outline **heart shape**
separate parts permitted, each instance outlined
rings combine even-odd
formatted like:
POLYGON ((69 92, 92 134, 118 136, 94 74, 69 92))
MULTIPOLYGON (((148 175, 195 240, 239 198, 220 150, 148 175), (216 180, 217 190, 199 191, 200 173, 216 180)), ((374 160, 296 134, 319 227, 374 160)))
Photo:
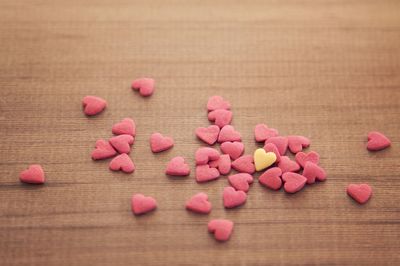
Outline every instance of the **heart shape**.
POLYGON ((241 134, 237 131, 235 130, 233 126, 229 125, 227 125, 222 128, 218 137, 218 142, 221 143, 226 142, 230 142, 241 141, 241 134))
POLYGON ((209 232, 214 234, 215 239, 219 241, 228 241, 233 230, 234 224, 232 221, 223 219, 213 219, 215 220, 211 220, 208 224, 208 230, 209 232))
POLYGON ((288 173, 283 173, 282 178, 283 181, 285 182, 284 187, 285 191, 289 193, 295 193, 299 191, 305 186, 307 179, 307 178, 299 174, 290 172, 286 172, 288 173))
POLYGON ((28 169, 25 170, 20 173, 20 181, 24 183, 35 184, 43 184, 45 181, 45 177, 44 172, 41 166, 41 165, 34 164, 29 166, 28 169))
POLYGON ((225 187, 223 191, 223 203, 225 208, 234 208, 239 206, 245 203, 247 198, 247 194, 245 192, 241 191, 237 191, 232 187, 225 187))
POLYGON ((208 127, 201 127, 197 128, 195 132, 197 137, 201 140, 210 145, 213 145, 217 141, 220 130, 218 126, 214 125, 212 125, 208 127))
POLYGON ((109 158, 117 154, 116 150, 115 150, 109 142, 102 139, 98 139, 100 140, 97 140, 95 146, 95 150, 93 150, 91 156, 93 160, 97 160, 109 158))
POLYGON ((110 137, 109 142, 113 147, 114 149, 120 153, 129 153, 131 149, 131 144, 132 146, 134 142, 134 138, 132 135, 124 134, 123 135, 119 135, 111 138, 110 137))
POLYGON ((154 210, 157 208, 157 203, 155 199, 149 196, 147 197, 141 194, 136 194, 132 196, 131 202, 131 206, 132 212, 136 215, 144 214, 154 210))
POLYGON ((316 178, 319 181, 325 181, 327 175, 324 169, 314 163, 309 161, 310 162, 306 162, 305 165, 302 175, 307 178, 307 184, 311 184, 315 183, 316 178))
POLYGON ((162 134, 158 133, 153 133, 150 138, 150 144, 152 152, 155 153, 161 152, 169 149, 173 147, 174 146, 174 142, 172 138, 170 137, 164 137, 162 134))
POLYGON ((255 167, 253 162, 253 156, 249 155, 244 155, 232 162, 232 169, 233 167, 236 171, 244 173, 253 174, 255 171, 255 167))
POLYGON ((235 160, 241 156, 244 152, 244 144, 241 142, 236 141, 234 142, 223 142, 220 147, 221 151, 225 154, 228 154, 232 160, 235 160))
POLYGON ((154 87, 155 83, 154 79, 148 78, 141 78, 133 81, 131 86, 133 90, 139 90, 140 95, 146 97, 152 95, 154 91, 154 87))
POLYGON ((386 136, 379 132, 373 131, 375 132, 369 132, 368 134, 368 138, 367 149, 371 151, 378 151, 386 148, 390 146, 391 144, 391 142, 386 136))
POLYGON ((257 124, 254 130, 255 140, 258 142, 264 142, 268 139, 272 137, 276 137, 279 134, 277 130, 273 128, 268 128, 268 126, 264 124, 257 124))
POLYGON ((299 152, 295 155, 295 159, 298 164, 302 167, 304 168, 306 162, 311 162, 318 165, 320 157, 318 153, 313 151, 309 152, 310 153, 299 152))
POLYGON ((212 208, 212 204, 208 201, 208 195, 202 192, 196 194, 189 199, 186 203, 186 209, 194 212, 202 214, 206 214, 210 213, 212 208))
POLYGON ((207 106, 208 111, 213 111, 219 109, 224 109, 229 110, 231 107, 230 103, 222 98, 221 96, 211 96, 208 101, 207 106))
POLYGON ((290 151, 295 154, 301 151, 302 151, 303 148, 307 148, 311 143, 309 139, 303 136, 288 136, 288 146, 290 151))
POLYGON ((232 120, 232 112, 228 110, 220 109, 218 109, 213 111, 208 114, 208 120, 212 122, 220 128, 222 128, 225 126, 230 124, 232 120))
POLYGON ((300 165, 296 162, 290 159, 289 157, 285 156, 281 156, 280 161, 277 166, 281 169, 282 173, 291 172, 296 172, 300 170, 300 165))
POLYGON ((112 159, 109 165, 109 169, 115 171, 121 171, 126 173, 130 173, 134 172, 135 168, 135 166, 133 162, 129 156, 125 153, 124 153, 122 154, 121 154, 112 159))
POLYGON ((196 181, 200 183, 201 182, 205 182, 217 179, 220 175, 219 171, 215 168, 210 168, 210 166, 206 164, 207 165, 200 165, 196 166, 196 181))
POLYGON ((215 149, 208 147, 202 147, 196 150, 195 157, 196 165, 204 165, 208 163, 209 161, 218 160, 220 156, 220 153, 215 149))
POLYGON ((272 165, 276 161, 276 157, 275 153, 271 152, 267 152, 262 148, 258 148, 254 153, 254 161, 255 169, 256 171, 260 171, 272 165))
POLYGON ((280 177, 282 174, 282 173, 281 169, 277 167, 273 167, 264 172, 259 178, 259 182, 263 185, 269 188, 274 190, 278 190, 280 189, 282 185, 282 181, 280 177))
POLYGON ((280 160, 281 156, 278 149, 275 144, 271 143, 267 143, 265 144, 263 149, 267 152, 273 152, 275 154, 276 158, 276 162, 277 164, 280 160))
POLYGON ((249 184, 253 183, 253 176, 249 175, 251 174, 244 173, 240 173, 238 174, 232 175, 228 177, 228 180, 231 186, 238 190, 245 192, 248 192, 249 188, 249 184))
POLYGON ((367 184, 349 184, 347 188, 347 194, 351 197, 356 201, 361 204, 363 204, 367 202, 370 198, 372 194, 372 188, 367 184))
POLYGON ((228 175, 231 169, 231 160, 229 156, 230 155, 224 154, 220 156, 219 159, 212 161, 209 162, 209 166, 215 168, 217 168, 219 172, 222 175, 228 175))
POLYGON ((165 172, 167 175, 176 176, 186 176, 190 174, 190 168, 188 164, 186 163, 183 157, 178 156, 173 158, 172 158, 168 164, 165 172))
POLYGON ((103 99, 99 97, 95 96, 85 96, 82 101, 82 104, 84 109, 84 113, 89 116, 97 115, 105 109, 107 105, 107 102, 103 99))
POLYGON ((134 137, 136 134, 136 126, 134 121, 130 118, 124 118, 121 122, 114 124, 112 128, 112 133, 116 135, 122 135, 126 134, 130 135, 134 137))
POLYGON ((288 145, 288 141, 287 137, 278 136, 276 137, 272 137, 267 139, 265 143, 266 144, 270 143, 274 144, 277 148, 281 156, 282 156, 286 153, 288 145))

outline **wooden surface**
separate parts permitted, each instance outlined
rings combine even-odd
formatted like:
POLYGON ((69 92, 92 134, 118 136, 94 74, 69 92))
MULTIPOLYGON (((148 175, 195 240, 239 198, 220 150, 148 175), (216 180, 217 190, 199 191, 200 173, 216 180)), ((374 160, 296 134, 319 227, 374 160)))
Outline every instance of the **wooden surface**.
POLYGON ((126 0, 73 1, 49 0, 26 1, 0 0, 0 265, 312 265, 400 265, 400 1, 389 1, 336 0, 320 1, 140 1, 126 0), (187 178, 167 178, 163 173, 167 160, 181 154, 193 165, 195 150, 202 145, 194 136, 195 127, 208 125, 205 108, 208 97, 215 94, 220 94, 232 103, 234 116, 233 124, 242 134, 247 153, 254 152, 253 127, 261 121, 279 130, 282 135, 299 134, 310 137, 313 149, 321 154, 321 164, 329 174, 329 181, 311 186, 294 195, 267 190, 256 182, 252 185, 247 203, 241 208, 226 211, 222 206, 221 193, 227 178, 201 185, 195 183, 193 174, 187 178), (128 115, 137 122, 137 138, 131 155, 138 169, 133 175, 108 171, 108 161, 94 162, 89 157, 96 139, 111 137, 111 125, 128 115), (225 244, 218 243, 206 232, 209 219, 223 217, 234 220, 235 228, 231 240, 225 244), (130 196, 136 192, 154 196, 159 202, 158 211, 137 219, 130 212, 130 196), (190 196, 199 191, 207 192, 214 207, 210 216, 195 215, 184 210, 183 205, 190 196), (22 185, 18 179, 19 172, 32 163, 41 163, 46 171, 47 183, 43 186, 22 185), (364 206, 356 205, 345 193, 346 184, 368 182, 374 189, 373 199, 364 206), (97 117, 86 118, 81 111, 81 98, 89 94, 106 98, 109 104, 107 110, 97 117), (392 148, 371 154, 363 147, 369 130, 380 130, 393 140, 392 148), (142 76, 154 77, 158 83, 156 92, 150 99, 143 99, 129 89, 131 79, 142 76), (176 145, 172 150, 155 155, 150 152, 148 139, 153 130, 172 136, 176 145))

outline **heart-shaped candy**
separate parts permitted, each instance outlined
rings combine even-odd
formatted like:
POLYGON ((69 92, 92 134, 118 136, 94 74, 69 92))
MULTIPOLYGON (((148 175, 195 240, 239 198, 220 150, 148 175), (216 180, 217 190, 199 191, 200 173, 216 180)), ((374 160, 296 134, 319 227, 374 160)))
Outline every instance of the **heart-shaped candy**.
POLYGON ((282 178, 283 181, 285 182, 284 187, 285 191, 289 193, 295 193, 299 191, 305 186, 307 179, 307 178, 299 174, 290 172, 286 172, 288 173, 283 173, 282 178))
POLYGON ((295 155, 295 159, 298 164, 302 167, 304 168, 306 162, 311 162, 318 165, 320 156, 319 155, 317 152, 312 151, 308 153, 300 152, 299 152, 295 155))
POLYGON ((93 150, 91 156, 93 160, 97 160, 109 158, 117 154, 116 150, 115 150, 109 142, 102 139, 98 139, 100 140, 97 140, 95 146, 95 150, 93 150))
POLYGON ((107 105, 107 102, 103 99, 99 97, 95 96, 85 96, 82 101, 82 104, 84 109, 84 113, 89 116, 97 115, 105 109, 107 105))
POLYGON ((227 154, 229 155, 232 160, 234 160, 240 157, 244 152, 244 144, 241 142, 236 141, 234 142, 223 142, 220 147, 222 153, 227 154))
POLYGON ((271 143, 275 145, 277 148, 281 156, 282 156, 286 153, 288 145, 288 141, 287 137, 278 136, 276 137, 271 137, 266 140, 265 144, 271 143))
POLYGON ((131 206, 132 212, 136 215, 144 214, 149 212, 155 210, 157 206, 156 200, 155 199, 151 197, 147 197, 141 194, 136 194, 132 196, 131 201, 131 206))
POLYGON ((253 176, 249 174, 245 173, 241 173, 233 175, 232 175, 228 177, 228 180, 231 186, 238 190, 245 192, 248 192, 249 188, 249 184, 253 183, 253 176))
POLYGON ((219 241, 228 241, 233 230, 234 224, 232 221, 223 219, 213 219, 215 220, 211 220, 208 224, 208 230, 209 232, 214 234, 215 239, 219 241))
POLYGON ((152 152, 155 153, 161 152, 169 149, 173 147, 174 143, 173 139, 170 137, 164 137, 162 134, 158 133, 153 133, 150 138, 150 144, 152 152))
POLYGON ((273 128, 268 128, 268 126, 264 124, 257 124, 254 130, 255 140, 258 142, 263 142, 272 137, 276 137, 279 134, 277 130, 273 128))
POLYGON ((201 127, 197 128, 195 132, 197 137, 201 140, 210 145, 213 145, 217 141, 220 130, 218 126, 214 125, 212 125, 208 127, 201 127))
POLYGON ((114 124, 112 128, 112 133, 116 135, 121 135, 126 134, 130 135, 134 137, 136 134, 136 126, 134 121, 130 118, 124 118, 121 122, 114 124))
POLYGON ((223 203, 225 208, 234 208, 241 205, 245 203, 247 198, 247 194, 245 192, 241 191, 237 191, 232 187, 225 187, 223 191, 223 203))
POLYGON ((316 164, 310 161, 308 162, 306 162, 304 168, 302 175, 307 178, 307 184, 311 184, 315 183, 316 178, 319 181, 325 181, 327 176, 325 170, 316 164))
POLYGON ((282 174, 282 173, 281 169, 277 167, 273 167, 264 172, 259 178, 259 182, 263 185, 269 188, 274 190, 278 190, 280 189, 282 185, 282 181, 280 177, 282 174))
POLYGON ((231 169, 231 160, 229 156, 230 155, 224 154, 220 156, 219 159, 212 161, 209 162, 209 166, 215 168, 217 168, 221 175, 228 175, 231 169))
POLYGON ((289 157, 285 156, 281 156, 280 161, 277 166, 282 170, 282 173, 291 172, 296 172, 300 170, 300 167, 298 163, 290 159, 289 157))
POLYGON ((154 87, 155 83, 154 79, 148 78, 141 78, 133 81, 131 86, 133 90, 139 90, 140 95, 146 97, 152 95, 154 91, 154 87))
POLYGON ((120 153, 129 153, 131 148, 130 145, 132 145, 134 142, 134 138, 132 135, 124 134, 123 135, 119 135, 111 138, 110 137, 109 142, 114 148, 116 150, 120 153))
POLYGON ((281 156, 278 149, 275 144, 271 143, 267 143, 265 144, 263 149, 267 152, 273 152, 276 156, 276 162, 277 164, 280 160, 281 156))
POLYGON ((249 155, 244 155, 232 162, 232 168, 239 172, 245 173, 252 174, 255 172, 255 167, 253 162, 253 156, 249 155))
POLYGON ((20 181, 24 183, 35 184, 43 184, 45 181, 45 175, 41 165, 34 164, 29 166, 28 169, 25 170, 20 173, 20 181))
POLYGON ((229 110, 231 107, 230 103, 222 98, 221 96, 211 96, 208 101, 207 106, 208 111, 213 111, 219 109, 224 109, 229 110))
POLYGON ((214 122, 214 124, 221 128, 222 128, 225 126, 230 124, 232 120, 232 112, 228 110, 220 109, 218 109, 213 111, 208 114, 208 120, 214 122))
POLYGON ((391 141, 384 135, 382 133, 378 132, 374 131, 376 132, 372 132, 368 133, 368 138, 367 149, 371 151, 378 151, 386 148, 390 146, 391 145, 391 141))
POLYGON ((301 151, 302 151, 303 148, 306 148, 311 145, 309 144, 311 143, 309 139, 303 136, 288 136, 288 146, 290 151, 295 154, 301 151))
POLYGON ((212 208, 212 204, 208 201, 208 195, 205 193, 201 192, 197 194, 196 194, 189 199, 186 203, 186 209, 194 212, 202 214, 206 214, 210 213, 212 208))
POLYGON ((218 160, 220 156, 220 153, 215 149, 208 147, 200 147, 202 148, 198 148, 195 154, 195 157, 196 165, 204 165, 208 163, 209 161, 218 160))
POLYGON ((367 184, 349 184, 347 188, 347 194, 351 197, 356 201, 361 204, 363 204, 367 202, 370 198, 372 194, 372 188, 367 184))
POLYGON ((226 142, 230 142, 241 141, 241 134, 237 131, 235 130, 233 126, 229 125, 225 125, 221 130, 218 137, 218 142, 221 143, 226 142))
POLYGON ((196 181, 200 183, 201 182, 205 182, 217 179, 220 175, 219 171, 215 168, 210 168, 210 166, 206 164, 207 165, 200 165, 196 166, 196 181))
POLYGON ((110 170, 116 171, 120 171, 120 170, 126 173, 130 173, 134 172, 135 168, 135 166, 133 162, 129 156, 125 153, 121 154, 112 159, 109 165, 110 170))
POLYGON ((254 153, 254 163, 256 171, 260 171, 272 165, 276 161, 276 157, 275 153, 271 152, 267 152, 262 148, 258 148, 254 153))
POLYGON ((167 175, 176 176, 186 176, 190 174, 190 168, 188 164, 186 163, 183 157, 178 156, 173 158, 172 158, 168 164, 165 172, 167 175))

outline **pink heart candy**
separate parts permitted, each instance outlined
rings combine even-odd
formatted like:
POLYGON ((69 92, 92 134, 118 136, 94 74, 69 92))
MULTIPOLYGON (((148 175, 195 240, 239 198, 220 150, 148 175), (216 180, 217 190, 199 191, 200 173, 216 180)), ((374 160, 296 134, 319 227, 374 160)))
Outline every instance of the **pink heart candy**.
POLYGON ((228 110, 220 109, 218 109, 213 111, 208 114, 208 120, 212 122, 219 127, 222 128, 225 126, 230 124, 232 120, 232 112, 228 110))
POLYGON ((303 136, 288 136, 288 146, 290 151, 295 154, 296 153, 300 152, 304 148, 305 148, 309 147, 311 142, 310 141, 309 139, 303 136))
POLYGON ((299 174, 290 172, 286 172, 288 173, 283 173, 282 178, 283 181, 285 182, 284 187, 285 191, 289 193, 295 193, 299 191, 305 186, 307 179, 307 178, 299 174))
POLYGON ((279 151, 275 144, 271 143, 266 143, 264 146, 264 150, 267 152, 273 152, 276 156, 276 161, 274 162, 279 163, 281 156, 279 151))
POLYGON ((139 90, 140 95, 146 97, 152 95, 154 91, 154 87, 155 83, 154 79, 148 78, 141 78, 133 81, 131 86, 133 90, 139 90))
POLYGON ((277 167, 273 167, 264 172, 259 178, 259 182, 263 185, 273 190, 278 190, 280 189, 282 185, 282 181, 280 177, 282 174, 282 173, 281 169, 277 167))
POLYGON ((115 150, 109 142, 102 139, 100 139, 96 141, 95 148, 92 153, 91 156, 93 160, 97 160, 109 158, 117 154, 116 150, 115 150))
POLYGON ((132 196, 131 201, 131 206, 132 212, 136 215, 144 214, 154 210, 157 208, 157 204, 155 199, 151 197, 147 197, 141 194, 136 194, 132 196))
POLYGON ((158 133, 153 133, 150 138, 150 144, 152 152, 155 153, 161 152, 169 149, 173 147, 174 146, 174 142, 172 138, 170 137, 164 137, 162 134, 158 133))
POLYGON ((302 175, 307 178, 307 184, 311 184, 315 183, 315 180, 321 181, 325 181, 327 175, 324 169, 314 163, 309 161, 310 162, 306 162, 304 168, 302 175))
POLYGON ((202 147, 196 150, 195 157, 196 165, 204 165, 208 163, 209 161, 218 160, 220 156, 220 153, 215 149, 208 147, 202 147))
POLYGON ((213 145, 217 141, 220 130, 218 126, 214 125, 212 125, 208 127, 201 127, 197 128, 195 132, 197 137, 201 140, 210 145, 213 145))
POLYGON ((209 162, 209 166, 215 168, 217 168, 221 175, 228 175, 231 169, 231 160, 229 156, 230 155, 224 154, 220 156, 219 159, 212 161, 209 162))
POLYGON ((254 163, 253 156, 249 155, 244 155, 232 162, 232 169, 233 167, 236 171, 244 173, 252 174, 255 172, 255 168, 254 163))
POLYGON ((43 184, 45 181, 45 175, 41 165, 35 164, 28 166, 28 169, 25 170, 20 173, 20 181, 24 183, 35 184, 43 184))
POLYGON ((120 153, 129 153, 131 149, 130 144, 131 146, 134 142, 134 138, 133 136, 126 134, 122 134, 124 135, 119 135, 111 138, 110 137, 109 142, 113 147, 116 150, 120 153))
POLYGON ((134 137, 136 134, 136 126, 134 121, 130 118, 124 118, 121 122, 114 124, 112 128, 112 133, 116 135, 122 135, 126 134, 130 135, 134 137))
POLYGON ((190 168, 188 164, 186 163, 183 157, 178 156, 173 158, 172 158, 168 164, 165 172, 167 175, 176 176, 186 176, 190 174, 190 168))
POLYGON ((369 132, 368 134, 368 138, 367 149, 371 151, 378 151, 386 148, 390 146, 391 145, 391 141, 384 135, 382 133, 378 132, 374 131, 376 132, 369 132))
POLYGON ((314 164, 318 164, 319 162, 320 157, 318 153, 313 151, 309 152, 310 153, 299 152, 295 155, 295 159, 298 164, 302 167, 304 168, 306 162, 313 162, 314 164))
POLYGON ((218 137, 218 142, 221 143, 226 142, 230 142, 241 141, 241 134, 237 131, 235 130, 233 126, 229 125, 227 125, 222 128, 218 137))
POLYGON ((241 173, 233 175, 232 175, 228 177, 228 180, 231 186, 238 190, 245 192, 248 192, 249 188, 249 184, 253 183, 253 176, 249 174, 245 173, 241 173))
POLYGON ((223 191, 223 203, 225 208, 234 208, 241 205, 245 203, 247 198, 247 194, 245 192, 241 191, 237 191, 232 187, 225 187, 223 191))
POLYGON ((277 166, 281 169, 282 173, 291 172, 296 172, 300 170, 300 167, 298 163, 290 159, 290 158, 286 156, 282 156, 281 155, 280 160, 277 166))
POLYGON ((126 173, 130 173, 134 172, 135 168, 135 166, 133 162, 129 156, 125 153, 124 153, 122 154, 121 154, 112 159, 109 165, 109 169, 115 171, 122 171, 126 173))
POLYGON ((199 192, 201 193, 196 194, 189 199, 186 203, 186 209, 194 212, 202 214, 206 214, 210 213, 212 208, 212 204, 208 201, 208 195, 205 193, 199 192))
POLYGON ((225 154, 228 154, 232 160, 235 160, 241 156, 244 152, 244 144, 241 142, 236 141, 234 142, 223 142, 220 147, 221 151, 225 154))
POLYGON ((277 148, 281 156, 285 154, 287 150, 288 145, 288 141, 287 137, 278 136, 276 137, 271 137, 266 140, 265 144, 271 143, 275 145, 277 148))
POLYGON ((84 113, 89 116, 97 115, 105 109, 107 105, 107 102, 103 99, 99 97, 95 96, 85 96, 82 101, 82 104, 84 109, 84 113))
POLYGON ((207 106, 208 111, 213 111, 219 109, 224 109, 229 110, 231 107, 230 103, 222 98, 221 96, 211 96, 208 101, 207 106))
POLYGON ((258 142, 263 142, 272 137, 276 137, 279 134, 277 130, 273 128, 268 128, 268 126, 264 124, 257 124, 254 130, 255 140, 258 142))
POLYGON ((208 230, 209 232, 214 234, 215 239, 219 241, 228 241, 233 230, 234 224, 232 221, 223 219, 213 219, 215 220, 211 220, 208 224, 208 230))
POLYGON ((363 204, 367 202, 370 198, 372 194, 372 188, 367 184, 349 184, 347 188, 347 194, 351 197, 356 201, 361 204, 363 204))
POLYGON ((205 182, 217 179, 220 175, 219 171, 215 168, 210 168, 210 166, 206 164, 207 165, 200 165, 196 166, 196 181, 200 183, 201 182, 205 182))

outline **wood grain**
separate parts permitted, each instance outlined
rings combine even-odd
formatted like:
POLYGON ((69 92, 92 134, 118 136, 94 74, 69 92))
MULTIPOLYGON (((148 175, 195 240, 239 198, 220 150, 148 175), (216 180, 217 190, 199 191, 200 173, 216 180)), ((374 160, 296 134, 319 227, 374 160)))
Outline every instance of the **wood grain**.
POLYGON ((0 265, 400 265, 400 15, 400 2, 396 0, 260 1, 160 1, 102 0, 94 1, 28 0, 22 1, 0 0, 0 265), (312 149, 322 154, 321 163, 329 175, 328 181, 308 187, 295 195, 269 191, 254 182, 246 205, 236 210, 224 210, 221 201, 221 191, 227 184, 226 177, 204 185, 196 184, 193 173, 189 178, 169 179, 163 173, 167 160, 181 154, 193 165, 193 153, 202 145, 193 134, 196 127, 207 125, 205 106, 208 96, 221 94, 232 103, 234 115, 233 125, 241 132, 248 154, 256 148, 252 131, 257 123, 263 122, 279 130, 282 135, 299 134, 311 137, 312 149), (96 139, 111 137, 111 125, 129 115, 137 122, 137 136, 132 155, 138 170, 132 175, 109 172, 108 161, 92 162, 90 153, 96 139), (230 242, 219 244, 205 231, 208 220, 221 217, 232 219, 236 224, 230 242), (154 213, 138 218, 130 213, 130 197, 135 191, 156 197, 160 207, 154 213), (207 191, 214 207, 209 216, 194 215, 184 210, 183 203, 197 191, 207 191), (43 186, 29 186, 18 183, 19 172, 32 163, 41 163, 45 169, 48 182, 43 186), (374 189, 373 199, 364 206, 356 205, 345 193, 346 184, 368 182, 374 189), (94 118, 86 118, 81 111, 81 98, 89 94, 104 97, 110 105, 105 112, 94 118), (380 130, 393 140, 392 148, 371 154, 363 147, 369 130, 380 130), (147 139, 154 130, 173 136, 176 144, 172 150, 154 156, 150 151, 147 139), (146 100, 131 91, 129 85, 132 78, 150 76, 157 80, 157 92, 146 100))

